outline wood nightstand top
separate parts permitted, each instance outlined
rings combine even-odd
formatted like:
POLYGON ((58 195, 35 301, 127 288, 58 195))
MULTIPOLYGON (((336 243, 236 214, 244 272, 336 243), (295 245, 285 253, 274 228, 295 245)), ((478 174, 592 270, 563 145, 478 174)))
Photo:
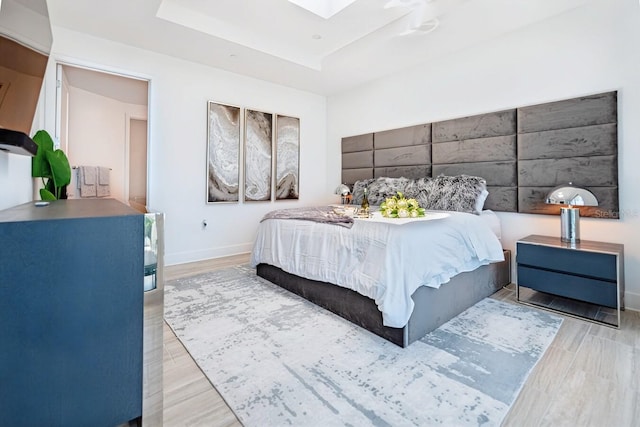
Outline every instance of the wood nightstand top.
POLYGON ((583 240, 577 243, 573 244, 561 241, 560 237, 537 235, 530 235, 517 241, 518 242, 547 246, 552 247, 602 253, 619 254, 623 254, 624 248, 623 244, 612 243, 595 241, 583 240))

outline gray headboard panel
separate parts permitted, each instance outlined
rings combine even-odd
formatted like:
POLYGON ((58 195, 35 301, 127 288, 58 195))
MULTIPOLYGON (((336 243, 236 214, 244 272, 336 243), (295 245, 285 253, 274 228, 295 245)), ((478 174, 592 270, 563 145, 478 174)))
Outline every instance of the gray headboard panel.
POLYGON ((500 211, 517 212, 516 123, 516 109, 433 123, 433 163, 432 170, 433 176, 468 174, 485 178, 490 195, 485 203, 485 208, 500 211))
POLYGON ((604 212, 617 214, 619 210, 618 203, 617 142, 617 92, 610 92, 601 94, 527 107, 518 108, 518 160, 519 212, 536 213, 557 213, 560 207, 544 204, 544 197, 550 189, 559 184, 569 182, 589 188, 597 197, 599 204, 598 208, 581 208, 581 216, 601 216, 604 212))
POLYGON ((367 134, 344 138, 342 140, 342 182, 351 185, 358 180, 363 180, 373 178, 373 132, 367 134))
POLYGON ((549 190, 555 186, 569 182, 589 188, 598 198, 599 206, 595 208, 581 208, 581 215, 618 218, 617 127, 617 91, 462 118, 342 138, 342 182, 351 185, 357 180, 385 176, 415 178, 428 176, 468 174, 485 177, 490 194, 485 204, 486 209, 510 212, 556 214, 560 207, 545 204, 544 199, 549 190))

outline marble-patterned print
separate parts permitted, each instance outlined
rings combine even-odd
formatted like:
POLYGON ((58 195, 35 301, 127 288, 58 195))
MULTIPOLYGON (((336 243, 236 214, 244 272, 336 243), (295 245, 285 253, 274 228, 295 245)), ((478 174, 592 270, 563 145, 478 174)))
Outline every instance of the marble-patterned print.
POLYGON ((457 426, 474 425, 499 426, 530 372, 553 340, 561 323, 560 317, 530 308, 489 299, 485 299, 427 336, 404 349, 398 347, 303 299, 256 276, 254 268, 240 266, 166 283, 165 318, 195 360, 246 426, 419 426, 432 425, 457 426))
POLYGON ((240 108, 209 102, 208 121, 209 130, 208 135, 208 202, 229 201, 238 201, 239 179, 240 122, 240 108))
POLYGON ((299 199, 299 156, 300 120, 297 118, 278 115, 276 121, 276 199, 299 199))
POLYGON ((244 197, 246 201, 267 201, 271 199, 272 141, 272 124, 273 116, 271 113, 267 113, 251 110, 246 110, 245 127, 246 125, 245 140, 245 190, 244 197))

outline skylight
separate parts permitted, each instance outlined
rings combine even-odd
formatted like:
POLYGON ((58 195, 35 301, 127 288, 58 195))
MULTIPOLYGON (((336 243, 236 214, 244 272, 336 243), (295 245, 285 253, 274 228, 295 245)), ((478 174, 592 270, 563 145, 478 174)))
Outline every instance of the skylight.
POLYGON ((301 7, 314 14, 326 19, 330 18, 356 1, 354 0, 288 0, 288 1, 301 7))

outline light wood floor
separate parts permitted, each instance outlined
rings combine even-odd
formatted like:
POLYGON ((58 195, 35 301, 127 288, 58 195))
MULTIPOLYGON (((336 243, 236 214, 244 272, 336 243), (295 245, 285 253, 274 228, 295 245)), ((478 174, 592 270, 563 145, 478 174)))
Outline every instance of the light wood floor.
MULTIPOLYGON (((623 314, 621 329, 615 329, 567 317, 553 343, 533 370, 502 426, 579 426, 610 427, 640 426, 640 313, 626 310, 623 314)), ((164 425, 169 427, 178 426, 202 426, 213 427, 240 426, 239 421, 194 362, 169 327, 164 325, 164 425)), ((248 262, 248 254, 234 257, 166 268, 165 278, 169 280, 248 262)), ((493 298, 515 303, 514 290, 504 289, 494 294, 493 298)))

